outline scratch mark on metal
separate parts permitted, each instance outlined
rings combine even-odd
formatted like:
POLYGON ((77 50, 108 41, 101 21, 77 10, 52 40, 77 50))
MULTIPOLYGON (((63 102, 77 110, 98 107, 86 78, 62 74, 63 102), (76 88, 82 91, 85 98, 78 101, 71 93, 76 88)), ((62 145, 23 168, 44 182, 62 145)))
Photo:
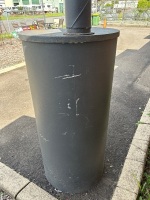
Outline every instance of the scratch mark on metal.
POLYGON ((67 113, 57 113, 60 115, 64 115, 69 116, 69 114, 67 113))
POLYGON ((76 66, 72 64, 70 65, 68 66, 70 67, 74 67, 76 66))
POLYGON ((54 190, 59 193, 62 193, 62 191, 55 188, 54 190))
POLYGON ((66 104, 68 105, 68 109, 71 109, 70 103, 66 104))
POLYGON ((55 79, 57 79, 62 78, 63 80, 68 79, 75 78, 81 76, 81 74, 76 74, 74 73, 75 69, 74 71, 75 65, 69 65, 69 67, 73 67, 72 71, 73 69, 72 74, 73 75, 70 75, 68 74, 55 77, 55 79))
POLYGON ((65 133, 62 133, 62 135, 67 135, 67 132, 63 132, 65 133))
POLYGON ((86 123, 86 128, 89 122, 90 122, 89 118, 85 116, 83 114, 81 115, 85 118, 87 122, 86 123))
POLYGON ((67 79, 75 78, 81 76, 81 74, 76 74, 78 75, 72 74, 74 75, 69 76, 71 75, 66 75, 55 77, 55 79, 60 79, 58 78, 67 79))
POLYGON ((74 74, 71 76, 67 76, 61 79, 69 79, 81 76, 81 74, 75 75, 74 74))
POLYGON ((78 102, 80 99, 79 97, 76 101, 76 116, 79 116, 78 109, 78 102))
POLYGON ((44 136, 40 134, 40 136, 45 142, 49 142, 49 140, 47 140, 44 136))
POLYGON ((59 76, 55 77, 55 79, 59 78, 63 78, 67 76, 71 76, 69 75, 61 75, 63 76, 59 76))

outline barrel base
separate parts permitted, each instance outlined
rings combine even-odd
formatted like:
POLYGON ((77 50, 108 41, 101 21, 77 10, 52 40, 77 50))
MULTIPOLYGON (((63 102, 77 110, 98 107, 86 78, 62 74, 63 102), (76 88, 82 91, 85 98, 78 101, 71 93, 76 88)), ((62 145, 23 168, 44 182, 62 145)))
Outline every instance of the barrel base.
POLYGON ((52 179, 52 175, 49 172, 49 171, 45 169, 45 175, 49 183, 57 190, 64 193, 74 194, 85 193, 92 189, 93 188, 97 186, 101 179, 103 174, 103 170, 98 174, 100 175, 97 175, 95 179, 90 182, 89 180, 83 181, 84 180, 79 181, 81 180, 76 181, 75 179, 71 181, 68 184, 67 181, 56 180, 56 179, 54 176, 52 179))

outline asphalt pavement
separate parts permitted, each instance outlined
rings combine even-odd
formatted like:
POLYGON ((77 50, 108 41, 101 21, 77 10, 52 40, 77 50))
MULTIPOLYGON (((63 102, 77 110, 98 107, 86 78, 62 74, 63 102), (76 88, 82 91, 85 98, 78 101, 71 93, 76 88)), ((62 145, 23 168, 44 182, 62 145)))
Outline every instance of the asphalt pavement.
POLYGON ((36 124, 33 111, 30 110, 31 98, 27 98, 29 91, 28 79, 26 72, 26 68, 17 69, 5 74, 0 74, 0 84, 1 100, 3 103, 6 99, 9 105, 5 104, 6 108, 0 107, 4 111, 3 116, 5 115, 5 120, 2 124, 0 146, 0 152, 1 162, 8 166, 59 199, 64 200, 107 200, 111 199, 114 190, 125 159, 134 134, 137 127, 136 123, 138 122, 141 116, 147 102, 150 97, 150 46, 149 35, 147 35, 145 45, 135 50, 128 49, 119 55, 117 56, 115 65, 118 66, 114 72, 114 77, 111 102, 109 122, 107 142, 106 151, 105 168, 103 176, 101 180, 97 186, 87 193, 74 195, 65 194, 61 193, 51 186, 45 178, 41 154, 38 141, 36 126, 36 124), (14 98, 13 103, 13 108, 11 108, 12 105, 9 100, 14 98), (25 106, 21 107, 22 101, 25 101, 25 106), (22 111, 21 109, 23 109, 26 116, 21 115, 22 111), (18 111, 18 115, 14 113, 18 111), (8 121, 7 117, 11 117, 8 121))

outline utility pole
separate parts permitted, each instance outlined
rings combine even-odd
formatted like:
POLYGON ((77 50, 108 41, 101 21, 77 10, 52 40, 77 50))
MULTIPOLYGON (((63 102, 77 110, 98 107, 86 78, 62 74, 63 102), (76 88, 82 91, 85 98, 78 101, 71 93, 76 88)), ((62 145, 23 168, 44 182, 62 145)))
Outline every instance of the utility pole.
POLYGON ((114 14, 114 10, 115 0, 113 0, 113 12, 114 14))
POLYGON ((97 9, 98 5, 96 4, 98 4, 98 0, 95 0, 96 10, 97 13, 97 9))
POLYGON ((44 6, 43 0, 41 0, 42 12, 43 10, 44 23, 46 23, 46 19, 45 15, 44 6))
POLYGON ((123 14, 122 20, 124 20, 124 16, 126 9, 127 0, 125 0, 125 4, 123 14))

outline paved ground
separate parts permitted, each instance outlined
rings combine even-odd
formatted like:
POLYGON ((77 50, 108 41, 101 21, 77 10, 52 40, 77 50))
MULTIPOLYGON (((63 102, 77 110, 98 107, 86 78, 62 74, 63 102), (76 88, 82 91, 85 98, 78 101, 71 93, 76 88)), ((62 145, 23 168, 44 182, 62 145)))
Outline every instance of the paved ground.
POLYGON ((122 28, 121 41, 119 41, 120 45, 118 46, 118 50, 122 51, 126 48, 125 41, 129 35, 130 42, 134 42, 129 47, 130 50, 125 51, 116 58, 116 65, 119 67, 115 70, 110 115, 106 152, 106 158, 104 175, 97 187, 85 194, 72 196, 65 195, 56 192, 46 180, 44 174, 40 150, 38 144, 34 115, 32 107, 27 76, 25 68, 15 70, 5 74, 1 74, 0 83, 0 90, 1 94, 0 99, 1 103, 0 108, 3 111, 0 117, 1 136, 2 140, 0 142, 0 153, 1 161, 46 190, 60 199, 65 200, 82 200, 86 199, 95 200, 106 200, 110 199, 116 184, 130 144, 136 128, 136 123, 139 119, 150 96, 150 87, 149 89, 150 81, 149 79, 150 75, 150 60, 149 55, 150 49, 149 34, 149 30, 145 29, 138 31, 138 43, 136 47, 136 42, 133 38, 137 32, 136 28, 134 34, 126 29, 122 28), (131 49, 133 45, 135 49, 131 49))

